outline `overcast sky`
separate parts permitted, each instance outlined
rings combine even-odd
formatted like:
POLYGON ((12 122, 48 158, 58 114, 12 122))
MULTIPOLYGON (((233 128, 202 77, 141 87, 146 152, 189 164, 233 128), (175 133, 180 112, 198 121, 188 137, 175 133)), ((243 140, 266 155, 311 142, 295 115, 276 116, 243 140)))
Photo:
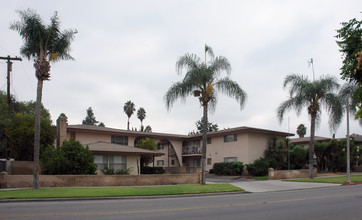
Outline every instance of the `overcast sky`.
MULTIPOLYGON (((306 125, 309 137, 310 120, 305 110, 299 117, 292 111, 287 114, 284 120, 280 125, 276 117, 276 109, 280 103, 288 98, 288 92, 281 87, 286 74, 297 73, 313 77, 312 68, 308 66, 308 59, 313 58, 316 78, 328 74, 340 78, 341 54, 335 40, 336 30, 341 27, 340 23, 355 18, 361 20, 362 0, 316 1, 194 1, 89 1, 12 0, 2 2, 0 10, 0 56, 20 56, 19 49, 23 43, 18 33, 9 29, 10 23, 20 19, 15 10, 35 9, 47 24, 53 13, 58 10, 62 30, 71 28, 79 30, 71 46, 71 54, 76 61, 61 61, 51 65, 51 81, 44 82, 43 95, 43 103, 50 112, 54 124, 60 113, 66 113, 69 124, 80 124, 86 115, 86 109, 91 106, 98 121, 104 122, 107 127, 127 129, 127 117, 123 110, 124 103, 131 99, 135 104, 137 109, 142 106, 146 111, 145 125, 150 125, 154 132, 185 134, 196 129, 195 122, 201 118, 202 110, 197 99, 191 96, 185 102, 177 101, 171 111, 167 111, 163 97, 169 87, 183 77, 176 74, 175 65, 177 58, 189 52, 202 57, 205 43, 212 47, 216 56, 222 55, 230 61, 232 68, 231 77, 247 92, 248 98, 245 106, 241 111, 238 102, 219 93, 216 110, 209 115, 209 121, 218 124, 220 129, 244 126, 295 133, 298 125, 302 123, 306 125)), ((36 100, 36 81, 32 60, 23 59, 22 63, 15 60, 13 66, 11 92, 20 101, 36 100)), ((331 137, 334 132, 329 132, 327 111, 323 108, 321 124, 315 135, 331 137)), ((6 61, 0 60, 0 89, 6 91, 6 61)), ((344 137, 346 133, 345 118, 336 133, 336 137, 344 137)), ((350 132, 362 134, 362 129, 355 120, 351 124, 350 132)), ((131 127, 141 127, 135 113, 131 118, 131 127)))

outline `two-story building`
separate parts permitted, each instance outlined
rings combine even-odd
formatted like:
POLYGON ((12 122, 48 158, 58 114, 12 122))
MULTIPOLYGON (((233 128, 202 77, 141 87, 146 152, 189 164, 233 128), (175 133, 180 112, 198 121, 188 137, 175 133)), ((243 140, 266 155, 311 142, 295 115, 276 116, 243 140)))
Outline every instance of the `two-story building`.
MULTIPOLYGON (((57 121, 57 147, 64 141, 71 138, 80 142, 91 150, 95 155, 95 161, 99 169, 107 168, 122 169, 131 169, 131 174, 139 174, 140 160, 141 155, 147 155, 155 157, 152 166, 160 166, 165 167, 167 171, 174 173, 194 172, 200 171, 202 154, 201 152, 202 140, 202 135, 184 135, 149 132, 134 131, 87 125, 67 125, 67 119, 63 117, 59 117, 57 121), (136 147, 137 140, 144 137, 149 137, 156 141, 158 146, 159 151, 152 151, 146 150, 136 147)), ((208 133, 206 171, 212 169, 214 163, 221 162, 240 161, 246 164, 252 163, 257 159, 264 156, 264 152, 267 148, 272 136, 276 136, 282 138, 295 135, 290 133, 247 127, 237 127, 208 133)))

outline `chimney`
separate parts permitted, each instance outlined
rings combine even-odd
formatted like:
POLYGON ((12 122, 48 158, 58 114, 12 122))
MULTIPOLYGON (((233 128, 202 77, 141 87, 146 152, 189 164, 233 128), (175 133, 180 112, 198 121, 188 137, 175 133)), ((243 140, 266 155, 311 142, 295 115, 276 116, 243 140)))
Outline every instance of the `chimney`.
POLYGON ((67 133, 67 117, 61 116, 59 116, 57 120, 57 126, 56 143, 56 147, 58 147, 62 144, 65 139, 66 141, 67 133))

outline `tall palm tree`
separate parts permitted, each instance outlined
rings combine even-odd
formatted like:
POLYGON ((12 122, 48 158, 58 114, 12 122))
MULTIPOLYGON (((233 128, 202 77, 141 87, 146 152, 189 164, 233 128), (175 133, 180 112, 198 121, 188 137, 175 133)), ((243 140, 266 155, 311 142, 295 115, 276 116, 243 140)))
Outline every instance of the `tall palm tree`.
POLYGON ((123 110, 125 114, 126 112, 126 114, 128 117, 127 130, 129 130, 129 126, 130 122, 129 123, 130 118, 133 114, 135 110, 135 106, 133 102, 131 101, 127 101, 124 105, 123 110))
POLYGON ((240 108, 242 109, 245 103, 247 94, 240 88, 237 82, 233 81, 228 77, 231 72, 231 66, 229 62, 225 57, 219 56, 214 58, 213 49, 205 44, 205 62, 202 62, 198 56, 193 54, 186 54, 178 59, 176 63, 176 70, 179 75, 181 75, 183 69, 186 69, 186 73, 183 80, 175 83, 169 88, 164 97, 168 111, 177 99, 185 100, 187 96, 192 95, 200 100, 200 104, 203 108, 203 128, 202 163, 202 184, 206 183, 205 178, 206 156, 207 132, 208 113, 209 109, 214 111, 216 103, 216 91, 214 87, 223 93, 237 100, 240 104, 240 108), (222 71, 226 71, 227 76, 223 78, 219 78, 222 71), (209 62, 207 62, 207 55, 211 58, 209 62))
POLYGON ((329 125, 331 130, 335 130, 340 123, 343 115, 341 102, 338 96, 335 92, 339 87, 339 85, 336 78, 331 76, 325 76, 315 81, 309 81, 308 78, 297 74, 291 74, 286 76, 283 87, 285 88, 289 86, 289 90, 290 98, 280 104, 277 110, 277 115, 280 123, 282 122, 285 112, 291 109, 295 109, 298 115, 299 115, 304 107, 307 107, 311 122, 310 131, 309 164, 309 175, 310 179, 313 179, 313 167, 314 145, 315 129, 320 120, 321 110, 321 106, 324 106, 327 110, 329 114, 329 125))
POLYGON ((141 123, 141 131, 145 130, 143 128, 143 120, 144 120, 146 116, 146 112, 144 108, 143 109, 142 107, 138 109, 137 114, 138 119, 140 119, 141 123))
POLYGON ((60 22, 56 11, 54 16, 50 18, 50 24, 45 25, 39 15, 34 11, 30 9, 22 11, 17 11, 20 17, 20 21, 15 22, 11 24, 10 29, 17 31, 24 41, 24 45, 20 48, 20 53, 28 59, 34 58, 35 75, 38 81, 37 84, 37 92, 35 116, 34 148, 34 172, 33 189, 39 189, 39 153, 40 131, 40 111, 42 95, 43 81, 49 80, 50 76, 50 62, 53 62, 61 60, 73 60, 69 53, 70 51, 70 45, 77 31, 70 29, 62 31, 60 29, 60 22))

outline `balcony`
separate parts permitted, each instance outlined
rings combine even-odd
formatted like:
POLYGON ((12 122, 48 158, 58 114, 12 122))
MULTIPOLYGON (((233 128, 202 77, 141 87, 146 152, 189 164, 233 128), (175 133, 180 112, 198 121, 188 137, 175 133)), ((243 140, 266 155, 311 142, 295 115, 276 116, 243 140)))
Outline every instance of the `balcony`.
POLYGON ((202 153, 201 148, 198 146, 184 146, 182 150, 182 155, 201 155, 202 153))

